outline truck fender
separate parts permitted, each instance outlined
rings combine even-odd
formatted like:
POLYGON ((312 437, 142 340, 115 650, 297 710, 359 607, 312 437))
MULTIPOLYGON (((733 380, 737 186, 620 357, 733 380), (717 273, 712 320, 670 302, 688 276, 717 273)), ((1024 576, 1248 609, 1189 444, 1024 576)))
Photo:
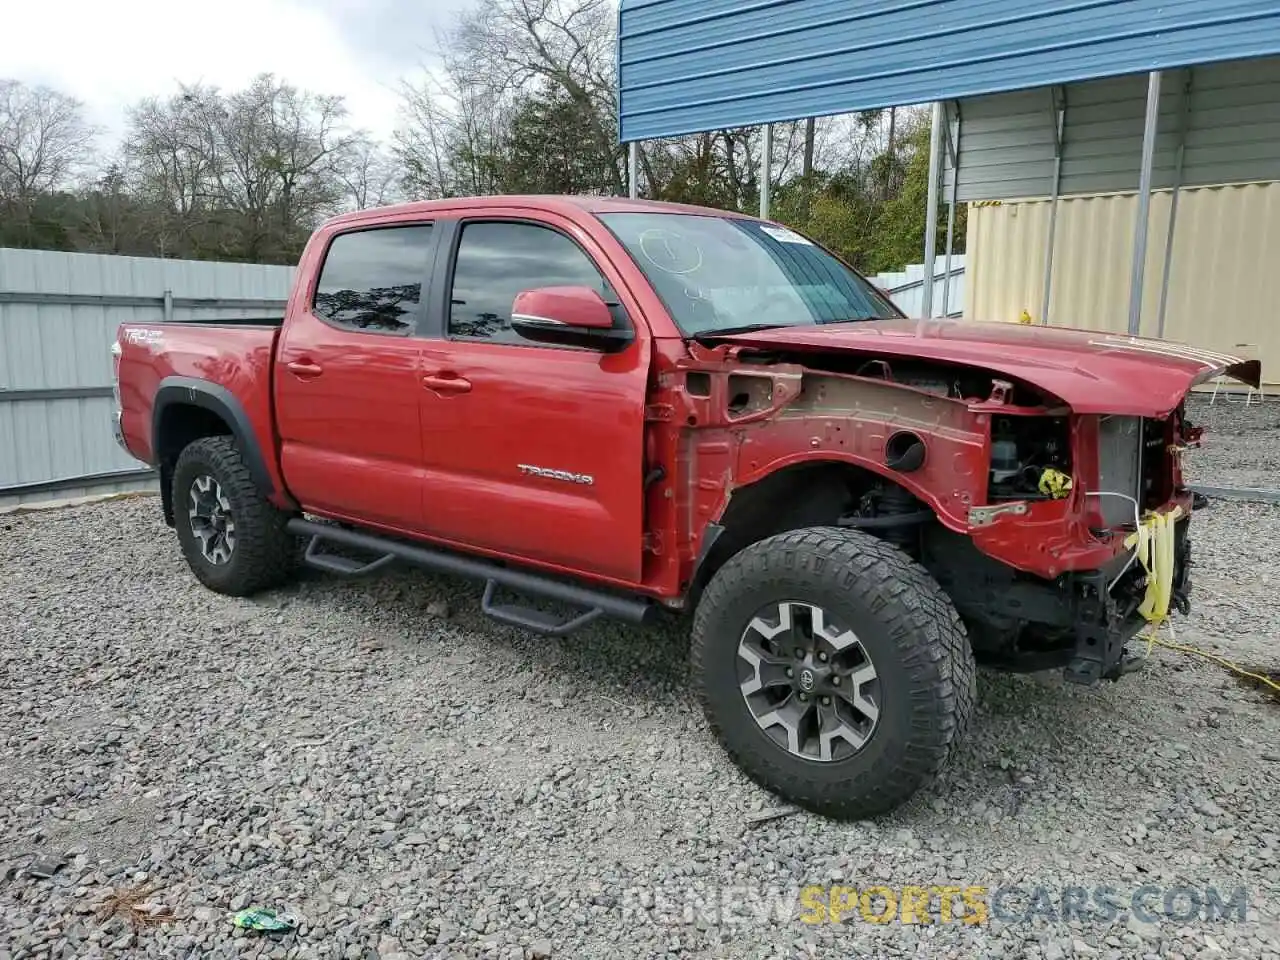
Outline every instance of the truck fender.
POLYGON ((215 414, 227 425, 240 450, 254 482, 265 497, 273 496, 275 491, 260 444, 242 404, 226 387, 213 382, 196 378, 175 375, 163 378, 153 403, 151 447, 155 466, 162 468, 160 429, 166 409, 176 404, 196 406, 215 414))

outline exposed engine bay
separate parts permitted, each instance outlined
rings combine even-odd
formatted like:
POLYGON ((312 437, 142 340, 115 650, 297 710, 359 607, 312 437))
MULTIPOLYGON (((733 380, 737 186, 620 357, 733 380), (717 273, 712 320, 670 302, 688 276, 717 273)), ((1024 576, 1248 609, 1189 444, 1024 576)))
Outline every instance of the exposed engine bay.
POLYGON ((1026 386, 1002 380, 986 372, 971 368, 952 368, 915 361, 864 360, 855 364, 840 356, 830 359, 804 358, 806 365, 905 386, 951 400, 979 403, 997 394, 1010 408, 1027 410, 1019 415, 994 416, 991 425, 991 451, 987 502, 1038 500, 1061 497, 1061 488, 1050 489, 1043 482, 1046 471, 1055 471, 1068 479, 1071 474, 1070 419, 1063 404, 1026 386))
MULTIPOLYGON (((1103 677, 1114 679, 1130 668, 1131 659, 1123 655, 1124 644, 1144 623, 1137 613, 1146 589, 1146 573, 1125 554, 1103 570, 1065 574, 1051 580, 1021 572, 983 553, 971 538, 942 526, 927 506, 892 482, 884 481, 855 492, 853 507, 840 523, 870 531, 902 548, 925 566, 954 600, 979 659, 1010 671, 1066 667, 1068 677, 1085 683, 1103 677)), ((1069 497, 1075 472, 1071 413, 1052 399, 973 370, 946 371, 924 364, 864 362, 850 372, 922 390, 935 396, 977 404, 1001 394, 1010 414, 991 413, 987 504, 1035 503, 1069 497)), ((1148 506, 1164 502, 1174 493, 1174 473, 1168 460, 1177 444, 1198 436, 1181 407, 1168 419, 1110 416, 1094 418, 1096 475, 1088 477, 1088 495, 1096 509, 1095 536, 1106 538, 1135 531, 1138 518, 1148 506)), ((1176 528, 1178 579, 1173 601, 1181 610, 1187 607, 1189 552, 1185 517, 1176 528)))
MULTIPOLYGON (((1141 663, 1125 646, 1148 622, 1141 610, 1151 596, 1150 564, 1138 562, 1137 538, 1161 536, 1164 575, 1159 578, 1162 608, 1188 609, 1190 547, 1186 532, 1193 499, 1182 486, 1179 452, 1199 439, 1180 404, 1165 416, 1103 413, 1085 396, 1083 413, 1044 387, 972 364, 851 353, 749 348, 728 357, 724 388, 714 388, 714 373, 691 373, 690 393, 706 405, 694 417, 759 426, 741 436, 750 466, 767 460, 773 442, 783 450, 800 437, 807 446, 849 453, 871 469, 830 467, 819 483, 803 483, 804 499, 785 520, 795 526, 835 522, 891 541, 926 568, 955 603, 978 659, 1007 670, 1063 669, 1066 678, 1083 683, 1117 678, 1141 663)), ((777 499, 761 483, 761 502, 776 510, 777 499)), ((742 516, 731 510, 723 521, 732 527, 742 516)), ((785 471, 771 480, 785 486, 785 471)))

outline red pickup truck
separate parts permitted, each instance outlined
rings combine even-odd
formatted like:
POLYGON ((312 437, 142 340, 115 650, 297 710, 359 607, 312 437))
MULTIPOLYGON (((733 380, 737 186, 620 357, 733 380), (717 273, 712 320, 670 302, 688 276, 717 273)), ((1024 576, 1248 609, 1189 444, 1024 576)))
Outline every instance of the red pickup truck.
POLYGON ((1180 451, 1200 436, 1183 412, 1191 386, 1223 373, 1257 385, 1259 364, 1176 343, 1013 324, 909 320, 876 289, 823 247, 780 225, 710 209, 616 199, 506 196, 414 203, 342 216, 323 225, 307 244, 283 321, 122 325, 116 346, 117 436, 128 451, 159 469, 164 512, 195 575, 213 590, 240 596, 281 584, 302 561, 342 575, 364 574, 397 560, 484 580, 483 611, 501 622, 563 635, 603 615, 641 624, 659 608, 692 611, 692 668, 707 717, 730 755, 757 782, 811 809, 841 817, 876 815, 903 802, 942 767, 973 706, 975 659, 1009 670, 1063 669, 1070 680, 1115 679, 1136 665, 1125 646, 1162 605, 1187 609, 1191 496, 1181 480, 1180 451), (1161 550, 1146 550, 1155 519, 1169 531, 1161 550))

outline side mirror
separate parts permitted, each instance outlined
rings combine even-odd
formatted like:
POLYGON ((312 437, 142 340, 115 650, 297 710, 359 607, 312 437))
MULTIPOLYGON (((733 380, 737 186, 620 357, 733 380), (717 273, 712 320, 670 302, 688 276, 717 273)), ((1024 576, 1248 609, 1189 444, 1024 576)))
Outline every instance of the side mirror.
POLYGON ((542 343, 585 347, 610 352, 622 350, 634 339, 631 330, 616 328, 612 310, 597 291, 587 286, 560 286, 537 288, 523 291, 516 296, 512 306, 511 327, 524 338, 542 343))

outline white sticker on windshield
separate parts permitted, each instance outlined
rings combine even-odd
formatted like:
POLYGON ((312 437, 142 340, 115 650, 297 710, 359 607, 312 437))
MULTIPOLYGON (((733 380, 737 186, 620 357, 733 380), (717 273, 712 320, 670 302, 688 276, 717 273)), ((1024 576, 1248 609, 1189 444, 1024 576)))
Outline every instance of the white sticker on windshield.
POLYGON ((811 241, 799 234, 784 227, 769 225, 762 225, 760 230, 780 242, 812 245, 811 241))

